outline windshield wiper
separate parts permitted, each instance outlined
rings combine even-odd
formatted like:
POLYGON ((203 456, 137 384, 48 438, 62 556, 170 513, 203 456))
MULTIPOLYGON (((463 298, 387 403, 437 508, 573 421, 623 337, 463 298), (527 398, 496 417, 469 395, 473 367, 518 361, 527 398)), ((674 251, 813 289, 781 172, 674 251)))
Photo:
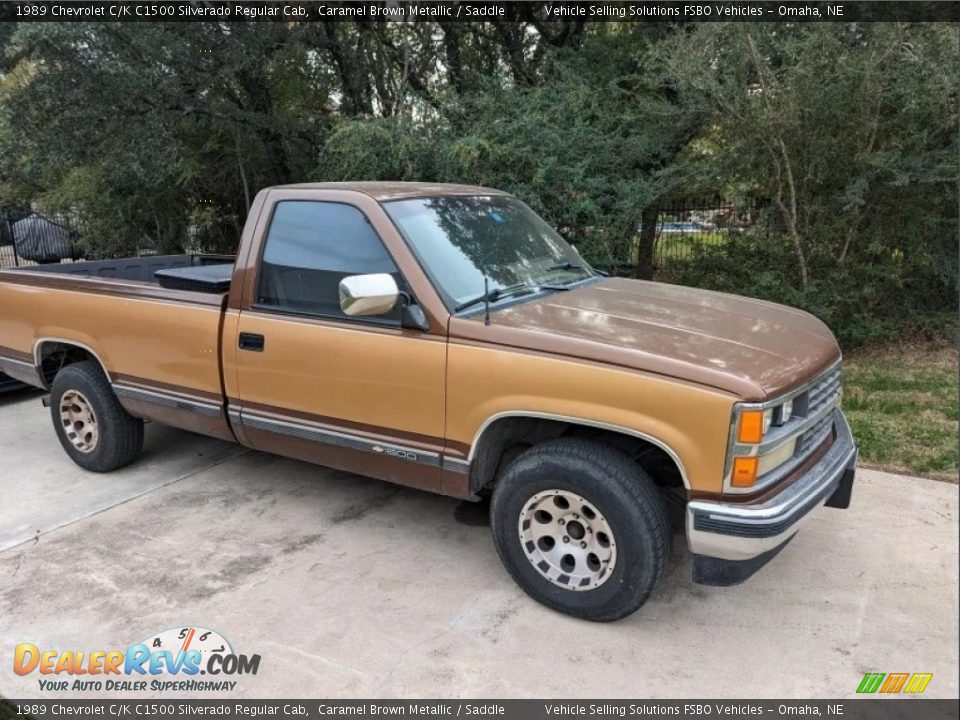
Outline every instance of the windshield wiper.
POLYGON ((465 301, 454 308, 454 312, 459 312, 467 308, 482 302, 493 302, 506 297, 519 294, 525 290, 529 293, 535 292, 537 286, 532 286, 526 283, 522 283, 511 286, 495 288, 478 296, 465 301))
POLYGON ((541 289, 555 291, 570 291, 572 282, 567 284, 541 284, 537 286, 541 289))
POLYGON ((587 270, 586 266, 581 263, 575 263, 566 261, 552 265, 545 269, 548 271, 559 270, 587 270))
MULTIPOLYGON (((583 263, 578 263, 566 261, 547 267, 545 271, 564 270, 582 270, 586 278, 593 277, 597 275, 605 277, 609 274, 595 269, 583 263)), ((540 285, 549 289, 569 289, 565 285, 580 281, 583 279, 575 279, 563 285, 540 285)))

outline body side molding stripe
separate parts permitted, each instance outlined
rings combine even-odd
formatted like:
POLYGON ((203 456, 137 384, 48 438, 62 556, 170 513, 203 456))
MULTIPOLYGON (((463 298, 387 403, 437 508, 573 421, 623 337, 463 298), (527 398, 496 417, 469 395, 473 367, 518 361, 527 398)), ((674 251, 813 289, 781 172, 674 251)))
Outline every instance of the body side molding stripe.
POLYGON ((0 355, 0 363, 4 363, 12 366, 16 366, 21 368, 35 370, 35 365, 31 362, 7 356, 0 355))
POLYGON ((443 469, 461 474, 470 474, 471 463, 469 461, 455 458, 443 457, 443 469))
MULTIPOLYGON (((380 442, 350 434, 317 428, 305 424, 270 418, 243 412, 239 416, 240 424, 246 427, 288 435, 311 441, 333 445, 348 449, 376 454, 434 467, 441 467, 441 455, 437 453, 386 442, 380 442)), ((232 422, 237 416, 236 411, 229 411, 232 422)))
POLYGON ((111 386, 118 397, 125 397, 192 412, 199 414, 218 417, 222 415, 222 406, 216 404, 195 400, 183 396, 115 383, 111 386))

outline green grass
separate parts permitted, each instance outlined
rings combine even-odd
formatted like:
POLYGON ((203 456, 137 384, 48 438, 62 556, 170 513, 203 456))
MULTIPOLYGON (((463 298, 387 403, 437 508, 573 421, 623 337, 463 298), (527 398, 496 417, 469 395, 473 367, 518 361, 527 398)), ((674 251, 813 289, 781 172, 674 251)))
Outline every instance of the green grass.
POLYGON ((662 234, 658 241, 657 254, 664 264, 676 259, 688 259, 694 256, 697 250, 711 246, 718 246, 726 243, 727 235, 720 233, 704 233, 691 234, 662 234))
POLYGON ((958 358, 956 349, 942 345, 904 344, 855 352, 845 357, 843 407, 860 448, 860 463, 865 466, 958 482, 958 358))
MULTIPOLYGON (((677 257, 684 258, 691 257, 697 248, 709 246, 718 246, 724 244, 727 239, 727 234, 723 232, 708 232, 681 233, 662 233, 657 240, 657 256, 662 258, 665 263, 677 257)), ((636 258, 639 248, 639 235, 632 240, 630 258, 636 258)))

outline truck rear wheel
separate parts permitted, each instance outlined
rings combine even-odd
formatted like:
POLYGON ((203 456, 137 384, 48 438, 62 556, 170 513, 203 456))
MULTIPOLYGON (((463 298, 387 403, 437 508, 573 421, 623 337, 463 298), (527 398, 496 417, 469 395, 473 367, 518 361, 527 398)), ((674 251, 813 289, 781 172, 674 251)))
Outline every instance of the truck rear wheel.
POLYGON ((142 420, 132 416, 123 409, 98 364, 90 360, 68 365, 57 374, 52 384, 50 406, 55 431, 64 449, 74 462, 84 469, 96 472, 108 472, 129 464, 142 449, 144 433, 142 420))
POLYGON ((672 534, 666 508, 654 484, 646 473, 622 453, 599 443, 577 439, 561 439, 544 443, 524 452, 507 469, 494 490, 491 507, 491 523, 495 545, 506 568, 524 591, 541 603, 572 616, 595 621, 613 621, 636 611, 648 598, 661 579, 669 553, 672 534))

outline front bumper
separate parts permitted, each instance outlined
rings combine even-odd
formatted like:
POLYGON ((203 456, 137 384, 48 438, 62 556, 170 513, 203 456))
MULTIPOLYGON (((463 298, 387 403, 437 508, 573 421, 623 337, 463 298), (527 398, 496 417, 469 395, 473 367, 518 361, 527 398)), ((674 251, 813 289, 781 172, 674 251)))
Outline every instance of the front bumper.
POLYGON ((689 547, 694 557, 694 581, 701 584, 730 585, 744 581, 778 553, 793 537, 810 512, 821 505, 844 508, 848 507, 853 482, 857 451, 849 426, 841 411, 836 409, 833 418, 835 437, 833 444, 820 460, 805 473, 776 495, 760 503, 744 504, 694 500, 687 504, 686 528, 689 547))

